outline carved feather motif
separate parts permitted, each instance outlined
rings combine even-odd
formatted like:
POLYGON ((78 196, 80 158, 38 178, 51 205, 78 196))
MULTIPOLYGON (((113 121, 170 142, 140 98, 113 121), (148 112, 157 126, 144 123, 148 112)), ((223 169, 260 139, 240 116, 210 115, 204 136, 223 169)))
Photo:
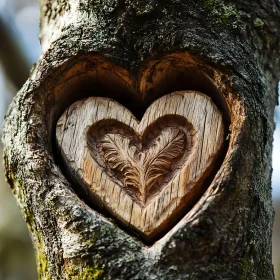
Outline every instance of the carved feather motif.
POLYGON ((133 151, 129 146, 130 139, 124 138, 118 135, 112 134, 107 134, 104 138, 102 142, 102 148, 104 155, 104 160, 112 170, 115 170, 120 172, 123 178, 122 179, 125 186, 129 188, 132 188, 139 192, 141 188, 139 184, 140 171, 138 166, 134 159, 133 151))
POLYGON ((102 141, 102 148, 104 161, 110 169, 119 174, 120 179, 124 185, 129 191, 131 195, 137 198, 141 203, 145 203, 150 195, 155 192, 161 187, 165 177, 171 170, 175 160, 182 156, 184 152, 185 134, 180 130, 176 128, 165 128, 149 148, 140 151, 136 146, 130 144, 130 139, 117 134, 107 134, 102 141))
POLYGON ((178 129, 174 128, 168 128, 163 130, 161 134, 150 148, 148 153, 146 155, 146 159, 144 163, 146 190, 148 196, 153 190, 153 186, 157 183, 159 179, 165 176, 171 169, 175 159, 183 154, 184 148, 185 134, 178 129))

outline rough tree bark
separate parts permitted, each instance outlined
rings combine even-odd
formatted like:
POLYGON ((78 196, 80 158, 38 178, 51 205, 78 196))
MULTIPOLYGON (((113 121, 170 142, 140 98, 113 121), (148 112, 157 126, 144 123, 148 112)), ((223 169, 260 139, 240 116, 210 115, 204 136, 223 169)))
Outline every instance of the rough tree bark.
POLYGON ((255 1, 227 0, 168 0, 164 1, 150 0, 80 0, 41 0, 41 31, 40 36, 43 52, 30 77, 12 103, 7 114, 3 138, 5 148, 4 155, 7 179, 17 199, 29 228, 37 254, 39 279, 274 279, 271 257, 271 232, 273 217, 270 186, 272 137, 274 128, 273 113, 277 100, 277 85, 280 73, 280 4, 278 0, 255 1), (150 103, 159 97, 176 90, 198 90, 210 96, 223 113, 229 131, 225 138, 226 147, 215 175, 207 181, 207 188, 184 217, 162 238, 153 244, 146 245, 111 218, 97 212, 84 195, 63 171, 55 146, 55 127, 58 119, 69 105, 75 101, 90 96, 106 96, 116 99, 140 118, 150 103))

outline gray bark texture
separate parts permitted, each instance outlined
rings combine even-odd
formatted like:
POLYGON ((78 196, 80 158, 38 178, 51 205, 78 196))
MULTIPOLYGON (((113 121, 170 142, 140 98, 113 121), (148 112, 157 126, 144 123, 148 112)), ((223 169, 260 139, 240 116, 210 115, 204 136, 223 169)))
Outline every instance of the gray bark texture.
POLYGON ((271 257, 271 242, 273 215, 271 196, 271 156, 274 125, 273 114, 277 99, 277 85, 280 74, 280 4, 278 0, 253 1, 233 0, 73 0, 41 0, 41 31, 40 36, 43 52, 30 77, 13 101, 7 114, 3 135, 6 176, 27 223, 36 250, 39 279, 215 279, 274 279, 271 257), (96 210, 63 171, 55 147, 55 127, 58 119, 69 105, 75 101, 90 96, 108 96, 116 99, 140 117, 151 102, 163 94, 182 89, 199 90, 211 96, 224 113, 228 123, 228 132, 225 138, 226 150, 213 178, 209 181, 204 193, 199 196, 190 210, 164 237, 152 244, 146 245, 111 218, 96 210), (167 66, 173 70, 157 84, 152 78, 167 66), (128 78, 127 84, 120 82, 120 76, 128 78), (146 80, 142 76, 148 68, 149 76, 146 80))

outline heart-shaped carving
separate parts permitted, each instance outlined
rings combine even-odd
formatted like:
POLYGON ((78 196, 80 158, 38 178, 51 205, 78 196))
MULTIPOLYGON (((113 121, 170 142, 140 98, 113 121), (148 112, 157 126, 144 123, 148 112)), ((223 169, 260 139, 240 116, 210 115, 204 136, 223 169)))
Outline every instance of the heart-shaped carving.
POLYGON ((138 233, 147 241, 152 240, 167 231, 182 216, 201 192, 203 182, 212 170, 223 142, 224 129, 222 115, 210 98, 200 93, 192 91, 181 91, 164 96, 153 103, 147 110, 140 123, 131 112, 115 101, 107 98, 93 97, 77 102, 68 108, 58 122, 56 131, 57 143, 61 150, 61 155, 65 166, 72 178, 77 182, 89 193, 92 200, 105 207, 118 219, 138 233))
POLYGON ((143 135, 138 135, 130 128, 119 122, 104 120, 94 124, 88 132, 88 144, 91 155, 95 160, 107 173, 111 178, 114 181, 124 188, 129 195, 134 198, 136 202, 143 206, 147 204, 151 199, 170 180, 182 165, 182 161, 185 161, 193 146, 194 141, 195 131, 190 123, 178 116, 174 115, 160 118, 145 131, 143 135))

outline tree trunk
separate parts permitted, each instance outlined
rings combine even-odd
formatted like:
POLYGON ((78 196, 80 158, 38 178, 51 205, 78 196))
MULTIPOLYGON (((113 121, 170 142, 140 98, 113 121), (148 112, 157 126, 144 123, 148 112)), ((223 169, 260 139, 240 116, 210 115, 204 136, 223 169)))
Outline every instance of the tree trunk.
POLYGON ((29 228, 36 251, 39 279, 270 279, 274 279, 271 257, 271 239, 273 216, 270 187, 272 138, 274 128, 273 113, 277 100, 277 87, 280 71, 280 4, 278 0, 256 1, 191 0, 187 1, 173 0, 162 1, 110 0, 103 1, 91 0, 41 0, 41 31, 40 36, 43 53, 30 77, 14 100, 7 114, 3 137, 5 147, 4 154, 7 179, 17 199, 29 228), (79 100, 90 96, 109 97, 118 101, 140 119, 151 103, 166 94, 183 90, 199 91, 210 97, 222 113, 225 129, 224 148, 210 175, 205 179, 202 187, 182 216, 163 234, 148 244, 105 210, 99 209, 71 177, 62 163, 55 141, 56 124, 68 106, 79 100))

